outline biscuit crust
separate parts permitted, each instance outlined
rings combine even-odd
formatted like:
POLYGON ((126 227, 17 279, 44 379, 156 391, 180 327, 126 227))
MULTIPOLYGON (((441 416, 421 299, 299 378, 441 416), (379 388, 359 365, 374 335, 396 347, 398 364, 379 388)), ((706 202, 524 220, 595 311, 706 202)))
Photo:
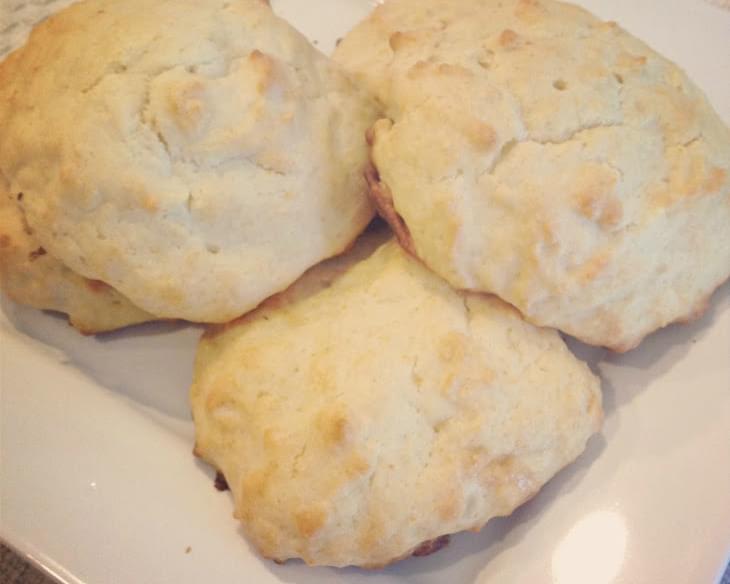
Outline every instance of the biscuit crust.
POLYGON ((69 323, 85 335, 105 332, 156 319, 155 317, 133 305, 128 299, 106 284, 97 280, 89 280, 77 274, 47 252, 34 237, 32 232, 25 222, 18 204, 18 198, 24 198, 21 193, 11 194, 5 191, 0 183, 0 289, 15 302, 40 309, 56 311, 68 315, 69 323))
POLYGON ((730 274, 730 131, 697 88, 678 67, 611 22, 603 22, 579 7, 550 0, 427 0, 388 0, 343 39, 334 56, 382 101, 387 115, 371 129, 372 152, 371 196, 390 205, 383 215, 424 262, 457 288, 493 292, 519 309, 532 323, 554 327, 590 343, 625 352, 654 330, 697 314, 709 296, 730 274))
POLYGON ((374 250, 366 237, 350 254, 313 268, 290 289, 230 325, 211 327, 199 344, 191 396, 196 432, 196 453, 222 472, 234 496, 235 512, 252 544, 266 557, 280 562, 295 557, 314 565, 381 567, 406 556, 433 553, 446 543, 445 535, 467 529, 480 529, 491 517, 508 515, 583 451, 587 439, 599 429, 602 417, 599 380, 570 353, 557 332, 528 324, 515 309, 492 296, 456 291, 391 240, 374 250))
POLYGON ((225 323, 287 286, 312 265, 347 248, 374 215, 362 174, 368 157, 363 134, 376 118, 375 102, 354 86, 338 68, 260 0, 175 0, 145 1, 85 0, 57 14, 37 26, 28 42, 0 65, 0 171, 10 180, 12 192, 23 192, 22 211, 43 248, 85 278, 106 281, 145 310, 161 317, 225 323))

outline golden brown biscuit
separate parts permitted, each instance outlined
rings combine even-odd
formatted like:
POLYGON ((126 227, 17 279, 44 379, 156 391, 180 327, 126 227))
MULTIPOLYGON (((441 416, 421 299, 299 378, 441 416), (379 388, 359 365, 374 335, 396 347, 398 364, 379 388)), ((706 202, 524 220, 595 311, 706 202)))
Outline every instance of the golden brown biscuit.
POLYGON ((577 457, 601 422, 599 380, 569 352, 557 332, 527 324, 515 310, 495 297, 454 290, 390 240, 362 261, 374 243, 366 238, 353 252, 309 271, 296 285, 235 322, 209 329, 199 345, 191 394, 196 433, 196 453, 222 472, 234 496, 236 513, 252 543, 269 559, 303 558, 308 564, 380 566, 414 553, 422 555, 443 545, 442 535, 482 527, 491 517, 507 515, 537 492, 557 471, 577 457))
POLYGON ((22 210, 41 245, 79 275, 108 282, 144 310, 161 317, 223 323, 249 310, 270 295, 285 288, 312 265, 347 248, 373 216, 362 174, 368 156, 363 134, 376 118, 375 104, 292 27, 280 19, 261 0, 85 0, 40 23, 26 45, 0 65, 0 171, 9 179, 13 193, 23 191, 22 210))
POLYGON ((679 68, 613 23, 601 21, 579 7, 550 0, 388 0, 342 40, 334 56, 386 105, 386 118, 377 122, 371 132, 373 171, 370 176, 373 197, 405 246, 456 287, 495 293, 518 308, 531 322, 561 329, 589 343, 628 351, 651 331, 700 312, 710 294, 730 275, 730 132, 700 91, 679 68))
POLYGON ((155 319, 155 317, 134 306, 129 300, 105 283, 84 278, 74 272, 46 251, 35 238, 32 232, 25 222, 17 202, 24 197, 22 193, 11 194, 6 192, 0 179, 0 289, 16 302, 37 308, 67 313, 70 324, 85 334, 104 332, 155 319))

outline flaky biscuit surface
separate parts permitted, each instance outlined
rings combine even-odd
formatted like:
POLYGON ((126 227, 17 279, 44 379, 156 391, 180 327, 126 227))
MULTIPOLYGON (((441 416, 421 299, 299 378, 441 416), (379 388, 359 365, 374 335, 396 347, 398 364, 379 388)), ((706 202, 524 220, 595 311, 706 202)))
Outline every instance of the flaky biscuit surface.
POLYGON ((143 1, 89 0, 74 5, 37 26, 26 45, 0 65, 0 171, 10 180, 12 192, 23 192, 22 210, 43 247, 84 277, 106 281, 144 309, 162 317, 215 322, 232 319, 288 285, 311 265, 346 248, 372 217, 362 173, 367 156, 363 133, 375 118, 374 106, 333 64, 260 0, 177 0, 143 1))
MULTIPOLYGON (((566 347, 557 332, 527 324, 514 309, 492 296, 455 291, 391 240, 341 275, 351 256, 312 269, 292 288, 235 322, 209 330, 199 345, 191 394, 196 431, 196 453, 222 471, 234 495, 236 514, 249 538, 263 555, 276 560, 300 557, 310 564, 380 566, 413 553, 422 542, 466 529, 478 529, 492 517, 506 515, 533 495, 553 474, 578 456, 601 422, 599 381, 566 347)), ((364 256, 358 244, 352 257, 364 256)))
POLYGON ((457 287, 494 292, 521 310, 532 322, 561 329, 589 343, 625 350, 637 345, 646 334, 669 323, 699 315, 713 290, 730 275, 730 131, 697 88, 680 69, 613 23, 602 22, 578 7, 549 0, 428 0, 390 0, 341 41, 335 56, 384 102, 388 115, 372 129, 373 194, 407 245, 432 268, 457 287))

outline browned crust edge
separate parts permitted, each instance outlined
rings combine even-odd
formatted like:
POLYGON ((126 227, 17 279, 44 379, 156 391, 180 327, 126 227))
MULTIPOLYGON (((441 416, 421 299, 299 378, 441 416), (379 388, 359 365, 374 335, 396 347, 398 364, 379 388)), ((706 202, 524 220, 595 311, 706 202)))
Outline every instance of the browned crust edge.
MULTIPOLYGON (((438 552, 448 546, 450 542, 450 534, 445 534, 429 540, 425 540, 414 548, 403 554, 382 563, 378 563, 358 565, 352 565, 347 567, 357 567, 368 571, 380 570, 410 557, 415 557, 419 558, 428 556, 438 552)), ((290 558, 285 559, 263 556, 279 565, 285 564, 290 558)), ((321 566, 321 564, 315 564, 304 561, 310 566, 321 566)))
POLYGON ((372 158, 372 149, 375 139, 372 126, 366 133, 366 140, 369 147, 371 156, 364 172, 364 177, 368 186, 368 195, 378 213, 390 226, 401 246, 413 256, 417 257, 414 243, 409 230, 401 215, 395 209, 391 190, 380 178, 379 172, 372 158))
MULTIPOLYGON (((613 352, 618 354, 622 354, 630 351, 639 346, 645 339, 661 330, 673 325, 682 325, 689 324, 698 320, 705 316, 712 303, 712 298, 715 293, 730 280, 730 276, 720 281, 711 291, 701 298, 684 314, 677 317, 671 321, 644 334, 644 335, 621 344, 613 345, 604 345, 604 347, 613 352)), ((583 340, 579 337, 575 335, 571 335, 582 342, 592 345, 596 344, 583 340)), ((565 333, 570 335, 571 333, 565 333)))

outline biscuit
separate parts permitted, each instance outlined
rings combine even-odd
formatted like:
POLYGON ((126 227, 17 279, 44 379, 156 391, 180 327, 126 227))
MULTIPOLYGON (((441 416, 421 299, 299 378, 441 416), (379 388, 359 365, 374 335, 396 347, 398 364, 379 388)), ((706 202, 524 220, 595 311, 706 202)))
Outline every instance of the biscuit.
POLYGON ((196 453, 223 473, 234 497, 235 513, 249 539, 264 556, 279 561, 302 557, 308 564, 378 567, 412 554, 423 555, 442 547, 445 534, 482 527, 491 517, 508 515, 519 505, 533 496, 548 479, 582 452, 589 436, 598 430, 602 419, 599 380, 569 352, 556 330, 538 328, 524 321, 516 310, 493 296, 457 291, 410 256, 392 238, 360 262, 365 239, 353 253, 312 269, 296 285, 236 321, 208 329, 198 348, 191 397, 196 433, 196 453))
POLYGON ((23 192, 22 209, 41 246, 83 277, 107 282, 143 309, 159 317, 222 323, 251 309, 268 296, 285 288, 310 266, 347 248, 374 215, 362 174, 368 155, 363 133, 376 117, 374 102, 351 83, 339 69, 260 0, 88 0, 75 4, 36 27, 26 46, 10 55, 0 68, 0 171, 10 180, 12 192, 23 192))
POLYGON ((699 314, 712 293, 730 273, 730 132, 700 91, 678 67, 611 22, 602 22, 579 7, 548 0, 387 0, 341 41, 334 56, 385 104, 385 115, 370 131, 373 167, 369 173, 373 197, 405 246, 457 288, 493 292, 516 307, 534 324, 556 327, 588 343, 623 351, 636 346, 645 335, 663 326, 699 314))
POLYGON ((41 309, 51 310, 67 314, 70 324, 85 334, 104 332, 155 319, 156 318, 133 305, 130 301, 115 290, 102 282, 89 280, 78 275, 48 253, 38 242, 25 224, 16 200, 23 196, 20 192, 13 196, 3 191, 0 184, 0 289, 15 302, 41 309))

